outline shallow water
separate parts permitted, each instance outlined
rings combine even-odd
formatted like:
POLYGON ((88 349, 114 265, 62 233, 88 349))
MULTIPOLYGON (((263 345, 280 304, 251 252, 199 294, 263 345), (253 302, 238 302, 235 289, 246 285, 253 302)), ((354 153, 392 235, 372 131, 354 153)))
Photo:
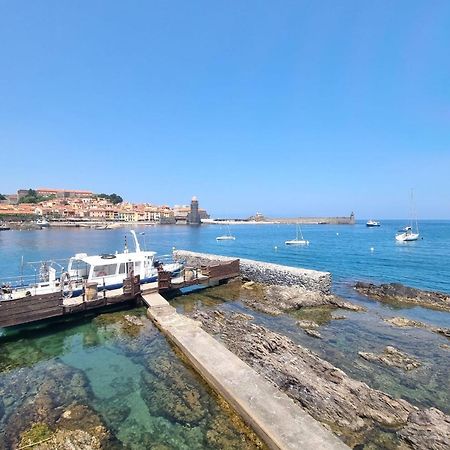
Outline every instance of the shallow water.
POLYGON ((29 418, 36 420, 37 414, 26 404, 36 402, 45 410, 45 419, 53 427, 51 411, 59 408, 68 409, 73 401, 88 405, 97 413, 114 435, 118 448, 145 449, 158 445, 173 449, 217 449, 226 447, 251 449, 256 447, 240 420, 213 394, 190 368, 186 366, 165 339, 144 315, 141 309, 106 314, 65 324, 52 324, 46 328, 9 333, 1 338, 0 373, 0 388, 4 415, 0 413, 0 448, 11 448, 11 435, 17 435, 30 425, 29 418), (140 316, 145 325, 141 327, 130 326, 123 318, 126 313, 140 316), (56 371, 63 373, 55 383, 51 375, 56 371), (43 397, 42 393, 51 387, 51 396, 43 397), (75 375, 83 382, 73 383, 75 375))

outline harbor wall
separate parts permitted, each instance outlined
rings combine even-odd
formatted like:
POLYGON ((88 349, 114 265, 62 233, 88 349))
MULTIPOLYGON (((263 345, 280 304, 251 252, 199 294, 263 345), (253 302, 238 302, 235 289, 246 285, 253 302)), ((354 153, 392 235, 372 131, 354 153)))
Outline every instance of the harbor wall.
MULTIPOLYGON (((297 286, 301 286, 308 290, 317 291, 324 293, 329 293, 331 289, 332 278, 330 273, 313 270, 282 265, 246 259, 240 259, 240 271, 242 276, 253 281, 272 285, 297 286)), ((180 250, 174 250, 174 258, 177 260, 185 260, 188 265, 196 266, 207 265, 216 262, 228 262, 237 258, 217 255, 180 250)))

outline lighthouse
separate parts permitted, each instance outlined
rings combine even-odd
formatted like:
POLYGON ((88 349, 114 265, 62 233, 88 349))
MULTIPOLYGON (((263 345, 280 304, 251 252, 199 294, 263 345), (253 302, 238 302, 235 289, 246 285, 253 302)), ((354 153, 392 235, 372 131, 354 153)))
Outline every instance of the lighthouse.
POLYGON ((190 212, 188 213, 187 220, 187 224, 192 225, 200 225, 201 221, 199 211, 199 205, 198 200, 196 196, 193 196, 191 201, 190 208, 190 212))

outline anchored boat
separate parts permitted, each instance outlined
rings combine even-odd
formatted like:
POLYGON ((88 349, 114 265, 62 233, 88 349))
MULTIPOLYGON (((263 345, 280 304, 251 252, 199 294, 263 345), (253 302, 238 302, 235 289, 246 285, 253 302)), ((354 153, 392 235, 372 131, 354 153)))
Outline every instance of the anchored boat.
POLYGON ((309 245, 309 241, 305 239, 304 238, 299 224, 297 222, 296 233, 296 238, 294 239, 285 241, 285 245, 309 245))
POLYGON ((366 224, 367 227, 380 227, 381 225, 379 221, 371 220, 369 220, 366 224))
POLYGON ((230 230, 229 225, 227 225, 227 234, 225 235, 223 235, 216 237, 217 242, 218 241, 225 240, 234 240, 236 239, 235 236, 231 235, 231 231, 230 230))
POLYGON ((409 242, 418 240, 420 236, 418 223, 417 216, 415 209, 413 194, 413 190, 411 190, 411 220, 410 225, 405 227, 401 230, 397 232, 395 238, 397 242, 409 242), (415 224, 415 231, 413 228, 413 224, 415 224))
POLYGON ((65 298, 81 295, 87 283, 97 283, 99 289, 111 290, 123 287, 124 279, 128 277, 132 272, 134 276, 139 276, 141 285, 157 281, 159 265, 165 271, 175 275, 181 270, 183 264, 171 262, 163 263, 157 256, 156 252, 142 250, 135 232, 131 230, 134 241, 135 248, 133 252, 129 252, 126 240, 124 251, 120 253, 95 255, 89 256, 85 253, 79 253, 69 259, 67 270, 60 264, 55 261, 44 261, 31 264, 35 271, 34 280, 24 276, 16 277, 14 281, 4 282, 0 288, 0 300, 10 300, 24 297, 61 292, 65 298))

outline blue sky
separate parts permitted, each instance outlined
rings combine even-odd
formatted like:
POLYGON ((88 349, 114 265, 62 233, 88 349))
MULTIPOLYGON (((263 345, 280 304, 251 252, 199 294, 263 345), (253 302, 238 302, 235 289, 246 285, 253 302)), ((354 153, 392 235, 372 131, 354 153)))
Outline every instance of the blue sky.
POLYGON ((407 217, 410 187, 415 188, 418 213, 425 218, 450 218, 450 1, 232 1, 39 1, 0 1, 0 192, 9 193, 20 187, 60 187, 119 193, 128 200, 170 204, 188 202, 193 194, 215 215, 246 215, 259 211, 271 215, 320 215, 349 214, 353 209, 359 217, 407 217))

